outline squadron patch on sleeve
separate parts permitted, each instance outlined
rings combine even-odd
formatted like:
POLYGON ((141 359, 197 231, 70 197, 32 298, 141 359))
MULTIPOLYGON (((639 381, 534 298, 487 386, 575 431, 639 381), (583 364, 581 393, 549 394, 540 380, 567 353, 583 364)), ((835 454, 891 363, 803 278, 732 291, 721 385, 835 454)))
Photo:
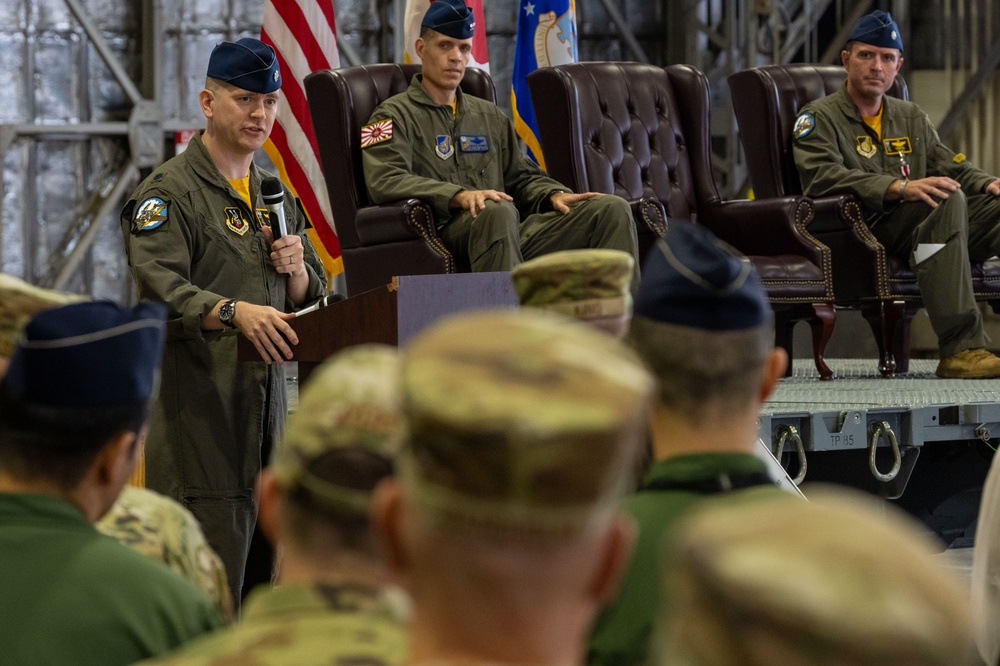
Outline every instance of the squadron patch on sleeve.
POLYGON ((808 135, 815 127, 815 117, 810 113, 803 113, 797 118, 793 127, 793 138, 796 140, 800 139, 808 135))
POLYGON ((393 134, 393 120, 390 118, 366 125, 361 128, 361 148, 364 148, 390 140, 393 134))
POLYGON ((156 197, 149 197, 142 202, 135 210, 133 216, 131 232, 135 234, 156 229, 167 221, 168 217, 168 204, 163 199, 156 197))

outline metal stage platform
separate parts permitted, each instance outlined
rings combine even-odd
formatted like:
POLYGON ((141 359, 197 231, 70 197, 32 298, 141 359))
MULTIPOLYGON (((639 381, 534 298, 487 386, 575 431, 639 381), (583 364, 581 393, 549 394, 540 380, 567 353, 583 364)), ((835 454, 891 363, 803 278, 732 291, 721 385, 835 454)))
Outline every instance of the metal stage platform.
POLYGON ((775 393, 762 410, 759 427, 760 437, 783 461, 791 476, 809 479, 808 464, 811 452, 851 452, 836 458, 850 461, 853 473, 846 482, 868 488, 888 498, 897 498, 902 494, 921 449, 929 443, 981 442, 980 448, 995 449, 1000 433, 1000 380, 944 380, 934 376, 937 360, 911 360, 909 373, 888 380, 880 377, 875 359, 827 359, 837 378, 822 383, 812 365, 803 359, 797 360, 794 376, 783 379, 775 393), (862 466, 868 468, 864 474, 856 474, 862 466))

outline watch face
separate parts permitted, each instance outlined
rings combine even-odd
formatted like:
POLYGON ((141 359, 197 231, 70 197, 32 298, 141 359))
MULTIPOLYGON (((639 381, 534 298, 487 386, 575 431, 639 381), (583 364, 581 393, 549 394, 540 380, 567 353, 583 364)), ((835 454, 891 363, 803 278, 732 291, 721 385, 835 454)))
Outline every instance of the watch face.
POLYGON ((235 304, 231 301, 225 303, 220 307, 218 315, 220 320, 225 324, 231 325, 235 312, 235 304))

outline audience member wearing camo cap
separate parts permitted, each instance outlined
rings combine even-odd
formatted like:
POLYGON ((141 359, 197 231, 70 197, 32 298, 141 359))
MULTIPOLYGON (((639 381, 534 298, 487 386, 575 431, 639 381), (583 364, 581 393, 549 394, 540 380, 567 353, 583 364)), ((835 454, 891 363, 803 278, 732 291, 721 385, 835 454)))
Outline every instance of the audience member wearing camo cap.
POLYGON ((92 524, 108 511, 133 472, 157 387, 164 336, 165 308, 152 302, 125 309, 109 302, 86 302, 49 309, 34 316, 23 330, 0 385, 0 586, 4 597, 0 609, 0 661, 13 664, 127 664, 162 653, 222 624, 222 618, 204 593, 180 575, 97 532, 92 524))
POLYGON ((756 455, 758 411, 783 375, 787 360, 784 350, 774 347, 773 315, 763 287, 750 262, 720 242, 706 228, 690 223, 674 223, 649 255, 636 299, 629 341, 658 379, 659 393, 652 425, 653 462, 635 495, 624 500, 623 509, 638 522, 640 530, 635 552, 618 598, 601 613, 590 637, 587 663, 602 665, 643 663, 649 635, 659 605, 660 547, 665 534, 669 534, 678 518, 706 496, 725 492, 735 502, 780 492, 768 476, 766 464, 756 455))
POLYGON ((368 517, 372 489, 378 481, 392 474, 404 431, 400 408, 398 351, 383 345, 364 345, 343 350, 314 371, 301 394, 297 411, 290 418, 285 437, 260 477, 259 496, 261 526, 279 551, 276 587, 258 586, 244 602, 241 621, 234 627, 190 644, 160 663, 218 665, 235 663, 319 665, 334 664, 401 664, 407 644, 400 592, 388 584, 388 576, 377 555, 368 517))
POLYGON ((24 326, 33 315, 43 310, 84 300, 84 297, 34 286, 18 278, 4 273, 0 273, 0 376, 2 376, 11 354, 24 326))
POLYGON ((399 478, 383 482, 376 491, 375 522, 389 563, 410 591, 413 607, 409 663, 582 664, 585 634, 600 604, 612 596, 634 539, 632 524, 615 508, 628 472, 644 436, 654 382, 631 352, 610 337, 569 320, 537 311, 469 313, 443 321, 414 340, 405 351, 403 366, 404 407, 410 433, 400 464, 399 478))
POLYGON ((221 560, 208 544, 199 524, 192 514, 174 500, 144 488, 126 485, 113 506, 95 525, 99 531, 114 538, 140 553, 164 563, 196 584, 214 601, 218 610, 228 623, 234 620, 233 606, 225 571, 221 560))
POLYGON ((619 338, 627 332, 632 312, 632 299, 629 286, 632 280, 635 262, 630 254, 618 250, 598 249, 583 249, 554 252, 522 263, 512 269, 511 276, 522 306, 539 308, 573 317, 619 338))
POLYGON ((900 511, 855 491, 812 489, 807 503, 786 494, 739 506, 708 501, 678 527, 668 584, 662 591, 671 598, 670 612, 656 625, 652 663, 673 666, 773 666, 835 665, 840 666, 941 666, 971 663, 972 621, 964 588, 931 556, 943 547, 928 537, 925 529, 900 511))

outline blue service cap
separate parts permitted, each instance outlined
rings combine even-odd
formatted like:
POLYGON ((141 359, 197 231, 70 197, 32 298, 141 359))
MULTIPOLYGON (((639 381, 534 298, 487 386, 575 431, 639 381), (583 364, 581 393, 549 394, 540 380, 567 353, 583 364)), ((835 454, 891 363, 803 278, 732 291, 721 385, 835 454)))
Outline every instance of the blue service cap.
POLYGON ((475 26, 473 10, 465 4, 464 0, 433 0, 424 16, 421 25, 453 38, 458 39, 472 39, 475 26))
POLYGON ((4 382, 14 397, 29 403, 57 407, 112 407, 143 403, 152 397, 156 389, 165 337, 166 306, 148 301, 127 309, 108 301, 94 301, 74 304, 42 311, 27 323, 13 352, 4 382))
POLYGON ((241 89, 263 94, 279 90, 282 82, 278 60, 272 47, 256 39, 244 38, 234 42, 222 42, 213 49, 209 61, 207 76, 226 82, 241 89))
POLYGON ((760 326, 768 320, 771 310, 764 287, 749 259, 732 251, 703 226, 686 222, 671 222, 666 233, 655 245, 643 267, 641 281, 635 298, 634 313, 656 321, 712 331, 742 330, 760 326))
POLYGON ((856 41, 882 48, 894 48, 902 52, 903 46, 898 26, 894 21, 889 13, 881 10, 877 10, 862 17, 857 21, 848 37, 848 42, 856 41))

